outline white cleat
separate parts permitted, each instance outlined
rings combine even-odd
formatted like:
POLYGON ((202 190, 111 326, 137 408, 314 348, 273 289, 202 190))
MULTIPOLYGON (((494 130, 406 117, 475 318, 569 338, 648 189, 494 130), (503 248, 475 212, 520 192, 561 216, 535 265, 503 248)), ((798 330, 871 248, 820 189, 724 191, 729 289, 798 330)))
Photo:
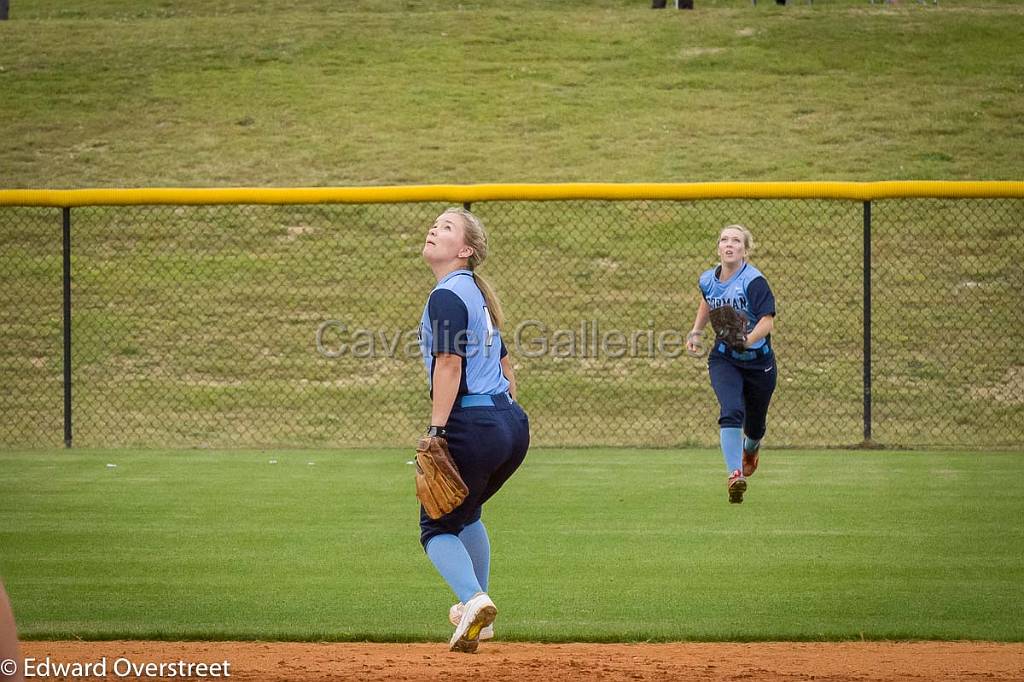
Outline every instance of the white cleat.
MULTIPOLYGON (((451 606, 448 617, 450 622, 453 626, 458 627, 464 610, 464 604, 460 602, 451 606)), ((485 641, 493 639, 494 635, 494 630, 493 625, 489 625, 481 629, 479 639, 481 641, 485 641)))
POLYGON ((475 594, 464 606, 462 616, 449 643, 450 651, 469 653, 475 652, 478 646, 483 628, 491 625, 497 614, 497 610, 493 602, 485 592, 475 594))

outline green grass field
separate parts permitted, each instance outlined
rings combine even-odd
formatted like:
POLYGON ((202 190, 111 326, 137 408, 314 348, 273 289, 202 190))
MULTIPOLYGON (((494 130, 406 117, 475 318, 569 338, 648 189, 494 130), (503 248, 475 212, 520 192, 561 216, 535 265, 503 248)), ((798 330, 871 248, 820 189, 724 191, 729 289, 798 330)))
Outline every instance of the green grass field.
MULTIPOLYGON (((13 0, 10 21, 0 23, 0 187, 303 186, 482 182, 953 179, 1020 179, 1024 117, 1024 5, 1016 0, 944 0, 939 6, 827 0, 781 8, 766 0, 698 0, 696 12, 650 11, 647 0, 402 1, 13 0)), ((887 203, 876 208, 876 336, 875 435, 883 443, 947 448, 945 452, 768 451, 743 506, 727 505, 720 456, 715 450, 537 449, 485 514, 494 547, 493 585, 501 639, 551 641, 914 639, 1024 640, 1018 605, 1024 597, 1024 482, 1013 474, 1021 453, 949 449, 1020 445, 1024 369, 1019 333, 1021 203, 986 204, 977 214, 961 202, 887 203)), ((419 548, 408 450, 22 450, 0 449, 0 567, 24 638, 444 640, 451 596, 419 548)), ((421 428, 426 398, 418 362, 332 363, 314 354, 313 331, 324 319, 403 329, 416 322, 431 278, 415 254, 432 206, 76 210, 74 250, 76 442, 84 445, 289 443, 330 448, 349 434, 400 443, 421 428), (379 275, 388 285, 367 294, 364 284, 379 275)), ((495 231, 494 277, 514 321, 537 316, 568 328, 596 313, 622 328, 689 323, 696 300, 692 280, 711 260, 711 234, 726 221, 748 221, 763 240, 758 256, 785 306, 776 340, 783 372, 769 436, 774 444, 851 444, 860 440, 859 207, 815 202, 721 202, 668 206, 640 203, 609 206, 485 204, 478 209, 495 231)), ((694 447, 714 441, 715 406, 700 363, 569 363, 546 358, 521 365, 522 392, 540 442, 694 447)), ((0 210, 0 444, 60 444, 60 236, 56 210, 0 210)))
MULTIPOLYGON (((537 450, 484 513, 494 547, 491 592, 502 610, 496 627, 502 639, 552 641, 915 639, 1024 640, 1024 625, 1015 606, 1024 598, 1024 533, 1020 527, 1024 483, 1011 472, 1019 455, 988 453, 766 451, 743 506, 727 504, 720 455, 709 451, 605 450, 537 450)), ((25 638, 99 638, 365 640, 445 640, 451 596, 419 548, 409 455, 407 451, 77 451, 0 452, 0 566, 25 638)))

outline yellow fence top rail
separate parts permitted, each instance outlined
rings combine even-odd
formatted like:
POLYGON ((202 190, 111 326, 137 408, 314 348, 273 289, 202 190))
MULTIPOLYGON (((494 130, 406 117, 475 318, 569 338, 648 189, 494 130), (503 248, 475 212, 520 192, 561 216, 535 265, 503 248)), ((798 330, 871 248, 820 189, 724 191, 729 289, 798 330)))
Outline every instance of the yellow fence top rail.
POLYGON ((61 207, 132 205, 167 205, 382 203, 430 202, 471 203, 486 201, 771 199, 831 199, 864 201, 895 198, 1024 198, 1024 181, 884 181, 880 182, 763 182, 498 184, 390 186, 327 188, 170 188, 45 190, 41 189, 0 190, 0 206, 28 206, 61 207))

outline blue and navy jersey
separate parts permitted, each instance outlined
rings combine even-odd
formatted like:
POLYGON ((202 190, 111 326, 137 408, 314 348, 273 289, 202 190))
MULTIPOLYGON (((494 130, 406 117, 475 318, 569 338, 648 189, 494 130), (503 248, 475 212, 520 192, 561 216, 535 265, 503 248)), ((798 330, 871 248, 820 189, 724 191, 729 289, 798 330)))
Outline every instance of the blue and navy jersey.
POLYGON ((482 294, 470 270, 456 270, 440 280, 430 295, 421 319, 419 334, 421 351, 432 393, 435 356, 440 353, 454 354, 462 357, 462 374, 458 394, 499 394, 508 391, 509 383, 502 372, 500 361, 507 353, 499 331, 493 325, 482 294))
MULTIPOLYGON (((703 297, 711 310, 727 305, 744 313, 747 319, 747 334, 751 331, 759 319, 766 315, 776 315, 775 299, 767 280, 757 268, 747 262, 726 281, 719 281, 720 265, 706 271, 699 277, 699 286, 703 297)), ((770 335, 751 346, 751 350, 760 348, 770 340, 770 335)))

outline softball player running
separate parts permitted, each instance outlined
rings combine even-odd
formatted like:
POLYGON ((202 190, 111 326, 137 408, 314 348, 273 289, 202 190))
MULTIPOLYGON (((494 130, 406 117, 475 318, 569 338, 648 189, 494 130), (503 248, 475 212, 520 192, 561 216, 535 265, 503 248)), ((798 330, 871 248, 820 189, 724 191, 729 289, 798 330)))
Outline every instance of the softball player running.
POLYGON ((498 611, 487 593, 490 561, 489 537, 481 520, 482 505, 494 495, 523 462, 529 445, 528 416, 516 402, 516 382, 500 331, 503 319, 500 303, 491 287, 475 270, 487 257, 487 237, 480 219, 465 209, 453 208, 441 213, 427 233, 422 255, 438 281, 425 306, 420 325, 420 343, 432 397, 432 410, 428 436, 446 437, 449 450, 469 491, 463 503, 438 519, 431 519, 421 505, 420 514, 421 543, 431 561, 460 601, 450 609, 449 617, 457 627, 449 643, 451 651, 474 652, 480 640, 493 636, 492 623, 498 611))
POLYGON ((731 503, 742 503, 748 480, 758 467, 761 442, 766 430, 766 416, 777 381, 777 369, 770 336, 776 312, 774 295, 764 275, 746 260, 754 248, 753 236, 745 226, 731 224, 720 231, 717 249, 721 264, 702 273, 698 281, 702 296, 692 330, 687 337, 687 349, 695 353, 701 351, 700 338, 714 309, 730 306, 743 315, 745 339, 740 345, 730 345, 717 337, 708 359, 710 380, 720 405, 720 441, 728 475, 728 498, 731 503))

